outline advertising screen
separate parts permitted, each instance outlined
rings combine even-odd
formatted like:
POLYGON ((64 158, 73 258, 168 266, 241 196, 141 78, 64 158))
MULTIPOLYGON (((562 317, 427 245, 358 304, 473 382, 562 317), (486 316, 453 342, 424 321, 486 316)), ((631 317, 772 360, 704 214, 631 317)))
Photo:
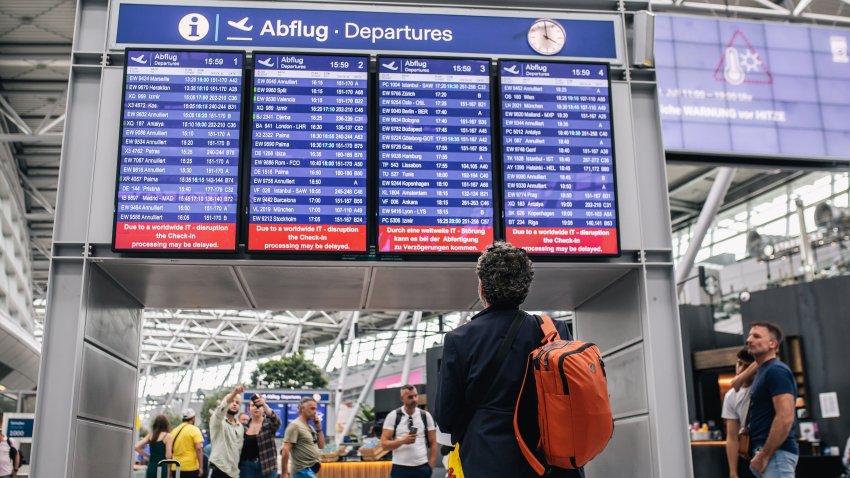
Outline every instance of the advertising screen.
POLYGON ((126 53, 113 243, 115 251, 232 251, 236 250, 240 144, 244 53, 238 52, 164 51, 127 49, 126 53))
POLYGON ((257 52, 254 56, 250 189, 248 201, 248 251, 355 252, 366 252, 367 202, 367 151, 368 57, 351 56, 297 55, 268 54, 257 52))
POLYGON ((655 56, 664 145, 667 151, 696 152, 745 156, 850 159, 850 63, 850 30, 825 27, 680 16, 657 15, 655 56))
POLYGON ((504 182, 505 238, 513 245, 524 248, 531 254, 568 255, 617 255, 619 251, 609 74, 607 65, 545 62, 502 61, 499 65, 504 182))
POLYGON ((493 178, 491 134, 490 60, 378 57, 378 239, 380 252, 399 253, 478 253, 493 241, 493 178))

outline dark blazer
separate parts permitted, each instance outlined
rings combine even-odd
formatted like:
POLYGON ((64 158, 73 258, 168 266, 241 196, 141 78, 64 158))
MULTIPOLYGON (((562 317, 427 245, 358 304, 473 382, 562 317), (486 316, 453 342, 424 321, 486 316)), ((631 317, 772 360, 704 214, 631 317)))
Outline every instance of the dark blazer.
MULTIPOLYGON (((454 442, 461 441, 460 452, 464 475, 468 478, 531 478, 537 476, 523 456, 517 444, 513 428, 513 416, 529 353, 539 346, 543 334, 535 320, 523 312, 523 322, 504 362, 499 369, 492 387, 485 393, 480 405, 473 413, 468 425, 462 423, 466 405, 470 403, 476 381, 480 380, 488 363, 492 363, 518 309, 488 308, 473 317, 471 321, 445 335, 434 415, 441 431, 451 434, 454 442)), ((521 405, 520 428, 525 441, 533 450, 539 439, 536 392, 533 375, 529 375, 521 405)), ((562 339, 572 339, 565 322, 556 321, 562 339)), ((572 470, 556 470, 555 476, 582 476, 580 472, 572 470)))

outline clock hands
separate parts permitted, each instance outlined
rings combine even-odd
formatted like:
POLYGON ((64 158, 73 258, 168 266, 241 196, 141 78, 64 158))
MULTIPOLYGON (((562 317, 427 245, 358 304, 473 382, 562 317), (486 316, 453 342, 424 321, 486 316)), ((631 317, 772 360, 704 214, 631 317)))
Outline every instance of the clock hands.
POLYGON ((548 22, 543 22, 544 28, 544 38, 548 40, 550 40, 549 36, 548 35, 548 22))

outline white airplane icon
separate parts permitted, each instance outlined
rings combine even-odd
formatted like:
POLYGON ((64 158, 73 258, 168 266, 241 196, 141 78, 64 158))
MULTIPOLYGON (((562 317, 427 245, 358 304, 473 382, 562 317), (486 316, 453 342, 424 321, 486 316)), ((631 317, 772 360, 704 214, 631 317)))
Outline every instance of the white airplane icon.
POLYGON ((147 63, 147 61, 144 54, 142 54, 136 57, 131 57, 132 60, 138 63, 145 64, 147 63))
POLYGON ((273 65, 272 58, 269 58, 265 60, 258 60, 258 63, 267 67, 272 67, 273 65))
POLYGON ((517 69, 517 65, 512 65, 511 67, 507 67, 503 68, 506 72, 508 72, 512 74, 518 74, 519 72, 517 69))
POLYGON ((250 31, 253 29, 253 25, 246 25, 250 17, 245 17, 238 21, 227 21, 228 25, 243 31, 250 31))
POLYGON ((391 62, 386 64, 382 64, 382 66, 388 69, 393 71, 397 71, 398 70, 398 66, 396 66, 395 61, 393 61, 391 62))

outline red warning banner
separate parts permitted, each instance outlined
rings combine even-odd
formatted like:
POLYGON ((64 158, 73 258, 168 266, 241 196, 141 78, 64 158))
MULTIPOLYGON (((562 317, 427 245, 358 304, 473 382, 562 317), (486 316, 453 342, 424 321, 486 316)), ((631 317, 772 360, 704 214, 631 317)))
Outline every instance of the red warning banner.
POLYGON ((508 227, 506 233, 506 240, 514 246, 523 248, 530 254, 575 255, 614 255, 619 253, 616 228, 547 228, 525 227, 508 227))
POLYGON ((248 250, 269 252, 274 251, 327 252, 366 252, 366 225, 347 225, 343 226, 333 225, 259 224, 251 224, 249 228, 248 241, 248 250))
POLYGON ((180 223, 118 222, 116 227, 114 248, 120 250, 160 250, 167 251, 178 250, 197 251, 201 250, 220 251, 236 251, 236 225, 231 223, 180 223))
POLYGON ((379 252, 412 253, 480 253, 493 242, 493 227, 466 226, 380 226, 379 231, 379 252))

